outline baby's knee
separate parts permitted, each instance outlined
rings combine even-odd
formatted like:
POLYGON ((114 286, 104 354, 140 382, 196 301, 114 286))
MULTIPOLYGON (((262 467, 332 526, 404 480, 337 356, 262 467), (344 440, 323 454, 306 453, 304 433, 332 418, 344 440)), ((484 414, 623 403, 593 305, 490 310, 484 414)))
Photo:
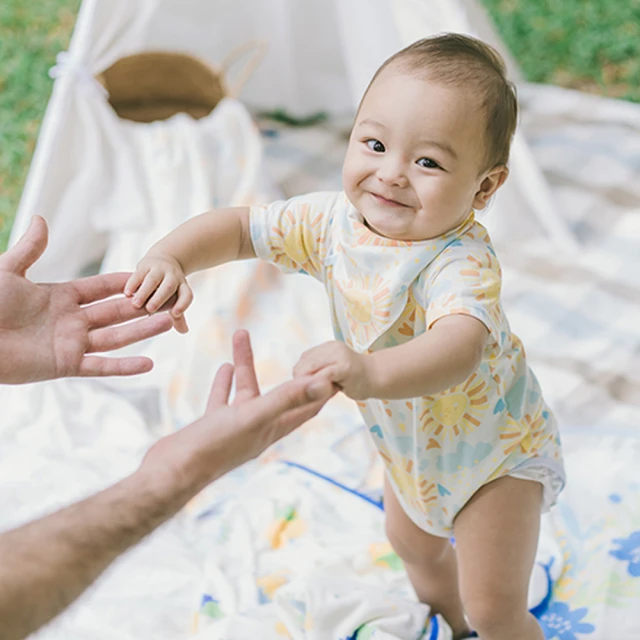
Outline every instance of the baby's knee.
POLYGON ((461 588, 461 594, 464 610, 471 626, 482 637, 501 636, 501 631, 515 628, 519 628, 523 618, 528 615, 525 597, 505 588, 484 585, 483 588, 467 589, 461 588))
POLYGON ((451 545, 447 539, 434 536, 420 530, 414 525, 410 528, 392 518, 386 518, 386 534, 392 547, 398 556, 406 563, 417 565, 436 565, 448 559, 448 554, 453 552, 451 545))

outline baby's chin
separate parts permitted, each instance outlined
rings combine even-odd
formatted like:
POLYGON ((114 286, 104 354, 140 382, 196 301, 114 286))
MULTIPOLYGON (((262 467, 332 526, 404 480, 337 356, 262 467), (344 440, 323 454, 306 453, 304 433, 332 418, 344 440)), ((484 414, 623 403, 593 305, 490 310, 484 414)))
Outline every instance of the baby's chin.
POLYGON ((388 235, 387 235, 381 231, 369 222, 369 221, 366 217, 362 216, 364 224, 371 232, 381 237, 389 239, 398 239, 388 235))
POLYGON ((383 238, 400 242, 410 242, 414 243, 434 240, 451 231, 462 224, 464 219, 457 220, 446 224, 427 224, 415 225, 405 219, 398 219, 393 215, 381 215, 374 209, 373 211, 359 212, 364 225, 373 233, 383 238))
POLYGON ((386 239, 399 241, 404 242, 414 242, 419 240, 408 237, 407 236, 392 230, 381 229, 375 226, 369 222, 365 216, 362 216, 364 224, 371 232, 381 237, 386 239))

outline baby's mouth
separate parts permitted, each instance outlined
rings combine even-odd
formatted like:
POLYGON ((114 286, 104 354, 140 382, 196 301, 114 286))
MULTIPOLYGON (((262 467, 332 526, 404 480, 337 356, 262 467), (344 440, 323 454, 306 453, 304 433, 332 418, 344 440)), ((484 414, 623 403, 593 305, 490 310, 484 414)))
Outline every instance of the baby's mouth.
POLYGON ((390 206, 406 208, 408 205, 393 199, 388 198, 382 195, 372 192, 371 191, 371 195, 380 203, 386 206, 390 206))

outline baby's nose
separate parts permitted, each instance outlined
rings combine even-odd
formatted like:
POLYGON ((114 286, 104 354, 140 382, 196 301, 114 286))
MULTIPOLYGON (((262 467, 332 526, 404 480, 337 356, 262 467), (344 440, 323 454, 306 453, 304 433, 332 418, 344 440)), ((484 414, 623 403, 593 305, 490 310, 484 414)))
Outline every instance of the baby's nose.
POLYGON ((406 172, 405 170, 404 163, 399 160, 391 159, 386 159, 380 166, 377 173, 379 179, 387 184, 397 186, 404 186, 407 182, 406 172))

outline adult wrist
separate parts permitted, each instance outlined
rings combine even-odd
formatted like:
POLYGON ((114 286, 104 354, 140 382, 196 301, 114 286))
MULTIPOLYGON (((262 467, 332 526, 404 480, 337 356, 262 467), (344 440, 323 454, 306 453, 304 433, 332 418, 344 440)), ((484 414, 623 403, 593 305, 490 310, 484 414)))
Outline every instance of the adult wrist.
POLYGON ((158 441, 148 450, 139 467, 130 478, 144 486, 155 495, 158 501, 166 504, 175 503, 182 503, 178 508, 185 504, 207 484, 202 478, 203 474, 201 469, 202 465, 198 463, 194 456, 180 440, 181 432, 177 432, 158 441))
POLYGON ((155 443, 146 454, 138 470, 139 475, 154 478, 155 490, 167 500, 183 500, 184 504, 208 485, 244 462, 251 456, 247 456, 247 442, 231 431, 226 438, 222 429, 213 440, 211 436, 211 420, 202 417, 193 423, 155 443))

